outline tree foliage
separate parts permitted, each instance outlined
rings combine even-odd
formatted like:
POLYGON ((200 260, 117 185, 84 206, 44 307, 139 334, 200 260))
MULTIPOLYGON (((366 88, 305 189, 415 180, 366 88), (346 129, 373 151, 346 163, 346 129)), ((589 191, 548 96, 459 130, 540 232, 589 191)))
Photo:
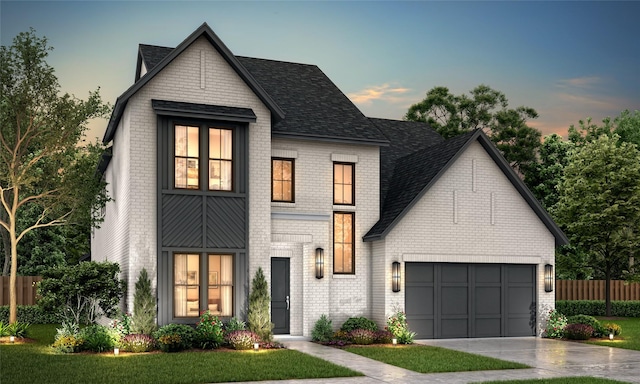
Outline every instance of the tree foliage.
POLYGON ((525 176, 536 163, 536 152, 540 144, 541 135, 538 130, 527 125, 527 120, 537 118, 538 114, 533 108, 522 106, 515 108, 508 108, 508 100, 504 94, 485 85, 480 85, 470 91, 470 96, 464 95, 453 95, 447 87, 435 87, 427 92, 425 99, 411 106, 404 117, 406 120, 427 122, 434 129, 446 139, 476 129, 484 130, 516 171, 525 176))
POLYGON ((272 330, 274 326, 270 319, 269 307, 270 303, 270 296, 267 281, 264 275, 262 268, 258 268, 252 282, 251 291, 249 296, 248 321, 249 330, 257 334, 264 342, 268 342, 272 340, 272 330))
POLYGON ((610 314, 609 282, 613 277, 633 273, 629 263, 633 251, 640 243, 640 151, 632 144, 620 141, 619 136, 603 134, 596 139, 580 145, 571 153, 569 163, 564 170, 564 178, 558 187, 559 199, 553 210, 554 215, 559 224, 565 229, 571 240, 571 244, 585 253, 586 261, 591 268, 602 273, 606 279, 607 313, 610 314))
POLYGON ((139 277, 135 285, 134 302, 134 306, 132 320, 132 332, 134 333, 151 335, 156 329, 156 301, 152 291, 151 281, 145 268, 140 271, 139 277))
POLYGON ((10 276, 10 322, 16 322, 16 280, 18 261, 18 243, 32 230, 74 222, 94 224, 100 221, 100 209, 108 199, 101 179, 89 165, 96 163, 96 157, 91 155, 93 150, 79 147, 89 119, 106 115, 108 107, 102 103, 98 91, 90 92, 89 97, 85 102, 67 94, 61 94, 59 84, 53 68, 47 64, 46 59, 50 49, 45 38, 40 38, 32 31, 17 34, 10 47, 2 46, 0 52, 0 227, 11 257, 10 276), (30 221, 20 219, 26 217, 33 217, 30 221))
POLYGON ((126 283, 118 279, 119 267, 118 263, 102 262, 84 262, 79 264, 48 269, 43 274, 43 280, 39 283, 38 292, 40 299, 38 303, 45 311, 60 312, 66 320, 72 321, 76 324, 83 323, 89 324, 94 322, 99 315, 98 308, 108 317, 112 317, 117 314, 117 306, 125 291, 126 283))

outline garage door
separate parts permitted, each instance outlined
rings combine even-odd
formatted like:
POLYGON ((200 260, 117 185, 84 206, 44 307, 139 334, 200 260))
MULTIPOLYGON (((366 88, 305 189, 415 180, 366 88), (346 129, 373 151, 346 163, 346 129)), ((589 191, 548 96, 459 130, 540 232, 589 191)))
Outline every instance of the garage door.
POLYGON ((454 338, 477 337, 525 336, 535 335, 536 265, 490 264, 423 263, 406 262, 405 267, 405 307, 410 328, 417 333, 417 338, 454 338))

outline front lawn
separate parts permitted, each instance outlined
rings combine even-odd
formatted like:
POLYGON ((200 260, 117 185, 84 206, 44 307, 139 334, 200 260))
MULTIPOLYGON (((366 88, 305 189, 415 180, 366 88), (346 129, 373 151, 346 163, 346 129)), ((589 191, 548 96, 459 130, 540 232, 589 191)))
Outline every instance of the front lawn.
POLYGON ((624 384, 624 382, 617 381, 608 379, 589 377, 564 377, 562 378, 536 379, 522 380, 498 381, 493 381, 483 382, 479 384, 624 384))
POLYGON ((352 346, 346 347, 345 350, 365 357, 410 370, 421 373, 452 372, 510 369, 531 368, 526 365, 468 353, 430 346, 405 345, 397 346, 368 346, 364 347, 352 346))
POLYGON ((96 383, 193 383, 320 378, 363 376, 360 373, 293 350, 231 351, 199 351, 176 353, 146 353, 115 356, 111 353, 105 354, 56 354, 50 348, 55 332, 55 325, 32 325, 28 336, 37 340, 33 343, 15 344, 0 344, 1 368, 0 383, 96 383))
POLYGON ((611 319, 599 317, 598 319, 602 324, 607 323, 614 323, 620 325, 622 329, 622 333, 620 336, 616 336, 613 341, 607 340, 591 340, 586 343, 597 345, 636 350, 640 350, 640 318, 619 318, 611 319))

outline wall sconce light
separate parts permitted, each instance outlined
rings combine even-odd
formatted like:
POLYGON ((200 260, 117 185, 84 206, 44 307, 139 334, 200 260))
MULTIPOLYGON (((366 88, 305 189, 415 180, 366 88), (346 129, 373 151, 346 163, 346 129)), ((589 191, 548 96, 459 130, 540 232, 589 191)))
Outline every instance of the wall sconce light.
POLYGON ((392 291, 395 292, 400 292, 401 278, 400 263, 396 261, 392 263, 392 291))
POLYGON ((552 292, 553 290, 555 276, 554 275, 553 266, 549 264, 546 264, 544 270, 544 280, 545 292, 552 292))
POLYGON ((317 279, 322 279, 324 275, 324 252, 323 248, 318 247, 315 251, 315 274, 317 279))

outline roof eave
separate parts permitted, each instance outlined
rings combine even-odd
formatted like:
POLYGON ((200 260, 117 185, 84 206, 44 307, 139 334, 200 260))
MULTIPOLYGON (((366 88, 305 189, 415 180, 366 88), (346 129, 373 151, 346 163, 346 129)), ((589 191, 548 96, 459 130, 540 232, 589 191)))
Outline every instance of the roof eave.
POLYGON ((379 146, 389 146, 389 140, 371 139, 348 138, 333 136, 316 135, 308 134, 293 133, 283 132, 272 132, 272 137, 276 138, 295 139, 304 140, 323 141, 336 143, 357 144, 379 146))

